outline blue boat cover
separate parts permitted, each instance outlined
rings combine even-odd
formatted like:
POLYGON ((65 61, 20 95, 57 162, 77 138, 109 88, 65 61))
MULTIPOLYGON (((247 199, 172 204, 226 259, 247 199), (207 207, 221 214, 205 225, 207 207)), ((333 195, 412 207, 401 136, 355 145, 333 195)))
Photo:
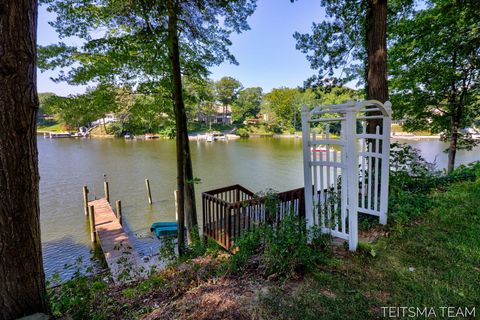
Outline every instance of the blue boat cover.
POLYGON ((153 223, 150 229, 153 233, 154 232, 157 237, 158 238, 166 236, 176 236, 177 234, 178 226, 176 222, 155 222, 157 223, 153 223))

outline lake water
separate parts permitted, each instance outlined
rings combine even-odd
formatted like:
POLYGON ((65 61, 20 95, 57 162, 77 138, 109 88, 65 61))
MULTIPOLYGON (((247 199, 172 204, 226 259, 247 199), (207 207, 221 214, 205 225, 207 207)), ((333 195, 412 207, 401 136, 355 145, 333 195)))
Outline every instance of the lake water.
MULTIPOLYGON (((103 174, 107 175, 110 185, 110 198, 112 203, 116 200, 121 200, 125 224, 137 250, 142 254, 157 253, 159 242, 150 235, 149 228, 154 221, 175 221, 173 192, 176 185, 176 163, 175 142, 170 140, 136 141, 117 139, 44 139, 39 135, 38 140, 39 153, 41 222, 44 262, 47 278, 57 271, 63 279, 71 277, 73 268, 64 268, 65 264, 72 265, 79 256, 90 265, 91 249, 88 228, 88 222, 83 213, 82 186, 88 185, 91 197, 103 197, 103 174), (150 179, 153 203, 152 207, 148 205, 145 187, 145 177, 150 179)), ((234 184, 240 184, 255 192, 271 188, 281 192, 303 186, 302 144, 300 139, 266 138, 254 138, 223 142, 190 142, 195 176, 202 180, 196 187, 198 212, 201 217, 201 192, 234 184)), ((438 168, 446 168, 447 156, 443 151, 447 145, 434 139, 416 141, 408 140, 402 141, 419 148, 428 161, 436 160, 438 168)), ((459 151, 457 158, 457 164, 480 160, 480 147, 469 152, 459 151)))

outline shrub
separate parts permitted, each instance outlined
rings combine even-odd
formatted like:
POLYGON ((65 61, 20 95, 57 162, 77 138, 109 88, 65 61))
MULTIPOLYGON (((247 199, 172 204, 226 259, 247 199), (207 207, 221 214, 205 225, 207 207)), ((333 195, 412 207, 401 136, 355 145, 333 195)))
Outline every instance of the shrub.
POLYGON ((308 238, 310 237, 312 230, 306 230, 304 221, 293 214, 287 214, 278 224, 275 228, 271 227, 265 229, 265 236, 264 259, 267 273, 282 276, 289 277, 296 274, 303 273, 316 265, 321 259, 320 253, 314 250, 308 243, 308 238))
MULTIPOLYGON (((84 269, 84 263, 82 258, 77 258, 75 264, 71 265, 66 265, 65 268, 73 267, 75 269, 72 279, 62 283, 57 273, 50 279, 47 280, 47 286, 52 286, 47 291, 50 309, 53 316, 59 318, 90 319, 94 316, 99 319, 108 318, 94 309, 95 302, 101 299, 106 300, 105 294, 108 289, 108 283, 103 280, 100 275, 92 276, 83 275, 81 271, 84 269)), ((87 267, 86 272, 88 273, 92 271, 92 267, 87 267)))
POLYGON ((124 130, 122 123, 118 122, 112 122, 114 123, 110 123, 106 128, 107 130, 107 134, 111 134, 117 137, 119 137, 123 136, 124 130))
POLYGON ((168 138, 169 139, 174 139, 176 136, 176 130, 174 126, 170 126, 163 129, 159 132, 159 134, 168 138))
POLYGON ((439 171, 435 171, 435 163, 429 163, 421 156, 419 150, 406 144, 392 143, 391 147, 390 168, 389 216, 391 217, 391 222, 404 223, 413 218, 417 218, 433 206, 433 201, 429 193, 435 190, 442 190, 452 183, 469 180, 473 180, 480 176, 480 162, 476 162, 466 165, 461 165, 448 175, 439 171))
POLYGON ((264 236, 265 229, 264 227, 261 227, 245 233, 240 236, 235 242, 234 246, 232 248, 232 252, 236 252, 232 256, 229 261, 229 269, 234 272, 237 272, 245 268, 247 264, 250 260, 258 251, 263 240, 264 236))
POLYGON ((243 128, 239 128, 236 130, 236 134, 240 136, 241 137, 249 137, 249 131, 247 129, 243 128))

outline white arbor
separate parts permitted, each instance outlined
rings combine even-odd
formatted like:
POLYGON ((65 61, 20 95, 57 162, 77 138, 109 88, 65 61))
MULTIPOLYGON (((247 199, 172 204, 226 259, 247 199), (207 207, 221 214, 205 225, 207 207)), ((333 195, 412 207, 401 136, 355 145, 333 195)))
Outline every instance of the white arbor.
POLYGON ((303 152, 305 191, 305 207, 307 227, 318 225, 323 232, 349 241, 349 250, 356 250, 358 242, 358 212, 378 216, 381 224, 387 224, 390 142, 391 104, 388 100, 385 104, 375 100, 369 100, 335 105, 319 106, 310 111, 304 105, 302 112, 303 152), (376 127, 376 133, 366 133, 366 124, 369 119, 379 119, 383 125, 376 127))

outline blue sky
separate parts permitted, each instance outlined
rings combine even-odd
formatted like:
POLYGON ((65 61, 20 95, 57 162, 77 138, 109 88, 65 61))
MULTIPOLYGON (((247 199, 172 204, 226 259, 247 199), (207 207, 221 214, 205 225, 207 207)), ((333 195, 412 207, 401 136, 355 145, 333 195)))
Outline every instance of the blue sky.
MULTIPOLYGON (((225 63, 211 69, 212 73, 210 77, 214 80, 218 80, 223 76, 231 76, 239 80, 246 87, 261 86, 267 93, 273 88, 277 88, 282 86, 291 87, 302 85, 304 80, 315 73, 310 67, 304 54, 295 49, 296 42, 293 38, 293 33, 297 31, 302 33, 310 32, 312 22, 320 22, 324 17, 324 12, 319 0, 302 0, 292 3, 288 0, 258 0, 256 11, 249 19, 251 30, 231 37, 232 42, 231 51, 239 62, 238 66, 225 63)), ((57 84, 50 81, 50 76, 55 76, 56 72, 48 72, 42 73, 38 72, 38 92, 53 92, 60 95, 65 95, 79 93, 85 90, 85 86, 75 87, 62 83, 57 84)), ((38 35, 38 45, 45 45, 58 42, 59 40, 53 28, 48 25, 48 21, 53 20, 54 16, 46 11, 43 5, 39 10, 38 35)))

